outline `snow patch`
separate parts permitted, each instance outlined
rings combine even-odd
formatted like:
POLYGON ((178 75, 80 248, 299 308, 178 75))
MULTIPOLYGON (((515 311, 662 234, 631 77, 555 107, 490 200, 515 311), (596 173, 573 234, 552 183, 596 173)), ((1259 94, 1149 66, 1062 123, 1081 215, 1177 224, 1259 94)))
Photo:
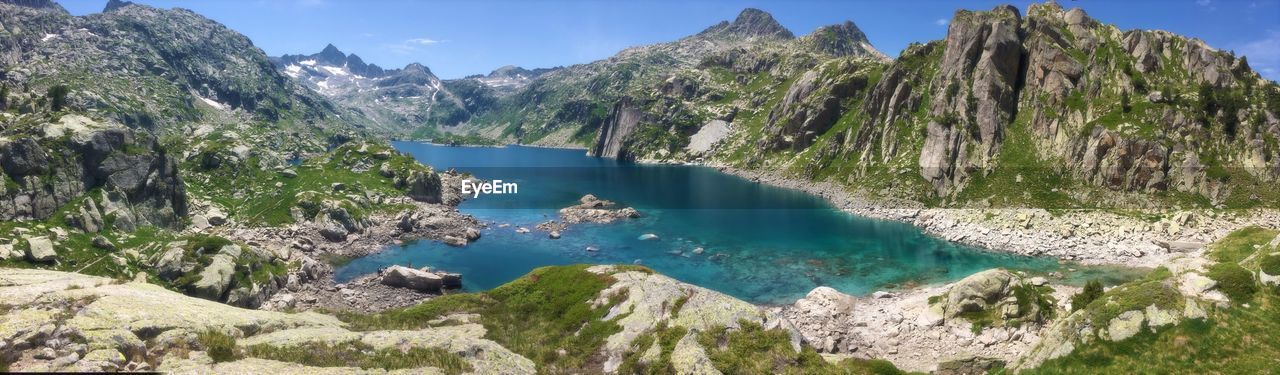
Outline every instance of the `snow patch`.
POLYGON ((303 60, 305 61, 300 61, 299 64, 306 66, 312 66, 316 65, 317 62, 314 60, 303 60))
POLYGON ((285 69, 285 74, 291 77, 296 78, 300 76, 302 68, 298 65, 290 64, 285 69))
POLYGON ((337 67, 327 66, 322 66, 321 68, 326 71, 332 75, 339 76, 344 76, 349 74, 345 69, 337 67))
POLYGON ((211 99, 196 95, 198 98, 206 104, 219 110, 226 110, 227 106, 224 104, 211 99))
POLYGON ((59 37, 59 35, 57 34, 45 34, 41 40, 43 42, 45 42, 59 37))

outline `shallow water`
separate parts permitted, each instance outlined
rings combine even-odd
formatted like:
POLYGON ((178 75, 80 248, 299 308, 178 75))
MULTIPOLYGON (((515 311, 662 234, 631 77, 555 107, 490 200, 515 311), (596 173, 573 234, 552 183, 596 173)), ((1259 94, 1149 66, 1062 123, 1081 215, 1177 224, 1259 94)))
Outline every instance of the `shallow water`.
POLYGON ((459 209, 489 224, 480 240, 460 249, 429 241, 413 242, 339 266, 335 275, 340 283, 392 264, 427 266, 464 274, 464 290, 479 291, 496 287, 541 266, 583 263, 639 263, 671 277, 757 303, 790 303, 815 287, 825 285, 850 294, 866 294, 874 290, 953 281, 981 270, 1000 267, 1037 273, 1062 272, 1070 282, 1099 277, 1114 283, 1133 277, 1134 271, 1060 264, 1056 259, 1019 256, 986 251, 939 240, 908 224, 863 218, 842 212, 821 199, 798 191, 760 184, 705 167, 622 164, 612 160, 586 157, 583 151, 509 146, 500 148, 452 147, 397 141, 395 147, 438 169, 454 168, 484 178, 518 183, 517 194, 483 196, 465 201, 459 209), (517 226, 532 229, 537 223, 556 218, 558 208, 574 204, 583 195, 588 193, 637 208, 644 217, 611 224, 583 224, 570 227, 559 240, 550 240, 544 232, 516 233, 517 226), (659 236, 656 240, 640 240, 645 233, 659 236))

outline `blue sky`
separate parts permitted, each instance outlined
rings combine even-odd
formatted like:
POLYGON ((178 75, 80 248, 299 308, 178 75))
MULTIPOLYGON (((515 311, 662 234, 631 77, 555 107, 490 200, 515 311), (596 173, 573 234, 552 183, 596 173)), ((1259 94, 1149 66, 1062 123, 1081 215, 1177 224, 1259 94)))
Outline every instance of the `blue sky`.
MULTIPOLYGON (((270 55, 317 52, 330 42, 345 52, 359 54, 366 61, 393 68, 420 61, 444 79, 486 72, 507 64, 532 68, 576 64, 605 58, 628 46, 668 41, 693 34, 719 21, 733 19, 745 6, 766 10, 799 36, 822 26, 852 20, 866 33, 874 46, 894 57, 908 44, 944 38, 947 22, 957 8, 986 10, 1003 3, 1013 4, 1025 13, 1029 1, 842 1, 820 0, 780 1, 624 1, 547 0, 539 1, 266 0, 134 0, 161 8, 180 7, 191 9, 243 33, 270 55)), ((1162 29, 1206 40, 1210 45, 1248 56, 1252 66, 1274 81, 1280 78, 1280 0, 1139 0, 1135 1, 1063 0, 1064 7, 1082 6, 1092 17, 1125 29, 1162 29)), ((60 0, 76 16, 101 11, 106 0, 60 0)))

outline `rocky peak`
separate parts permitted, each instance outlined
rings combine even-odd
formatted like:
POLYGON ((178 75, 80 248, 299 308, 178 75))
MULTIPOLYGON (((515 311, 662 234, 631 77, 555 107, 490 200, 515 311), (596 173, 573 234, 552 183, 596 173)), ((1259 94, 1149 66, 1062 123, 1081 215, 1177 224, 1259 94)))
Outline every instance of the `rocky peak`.
POLYGON ((872 56, 888 61, 887 57, 872 47, 865 34, 851 21, 845 21, 844 23, 824 26, 801 38, 803 43, 819 52, 839 57, 848 56, 872 56))
POLYGON ((410 63, 402 69, 388 72, 388 77, 376 83, 378 87, 390 87, 404 84, 432 86, 438 84, 438 78, 424 65, 417 63, 410 63))
POLYGON ((63 13, 68 13, 63 7, 52 0, 0 0, 0 4, 8 4, 18 6, 38 9, 51 10, 63 13))
POLYGON ((126 7, 132 5, 136 5, 132 1, 114 0, 109 0, 102 12, 105 13, 111 12, 118 9, 126 7))
POLYGON ((776 21, 771 14, 755 8, 745 8, 733 22, 722 22, 703 31, 698 35, 713 36, 746 37, 769 37, 785 39, 794 39, 794 34, 776 21))
POLYGON ((318 62, 334 66, 343 66, 347 60, 347 55, 341 51, 335 46, 331 44, 327 44, 325 48, 320 53, 313 55, 318 62))

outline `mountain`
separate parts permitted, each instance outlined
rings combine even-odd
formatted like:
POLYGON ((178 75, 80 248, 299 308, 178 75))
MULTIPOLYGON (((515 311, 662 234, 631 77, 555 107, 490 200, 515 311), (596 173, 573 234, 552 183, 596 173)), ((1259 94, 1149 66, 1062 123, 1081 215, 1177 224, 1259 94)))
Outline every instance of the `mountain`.
POLYGON ((522 88, 535 79, 549 72, 561 69, 560 67, 552 68, 539 68, 530 70, 525 68, 512 65, 507 65, 494 70, 486 75, 473 75, 465 77, 464 80, 473 80, 495 90, 498 95, 506 94, 522 88))
MULTIPOLYGON (((451 126, 467 120, 471 117, 470 106, 462 98, 451 93, 445 82, 433 74, 428 67, 417 63, 410 64, 400 69, 385 69, 375 64, 366 63, 356 54, 346 54, 330 43, 321 52, 309 55, 287 55, 270 59, 279 71, 344 107, 368 117, 377 131, 389 135, 404 135, 426 126, 451 126)), ((468 87, 459 87, 472 101, 492 94, 488 92, 468 91, 468 87)))
POLYGON ((242 35, 188 10, 165 10, 124 2, 109 2, 106 12, 74 18, 59 7, 31 7, 33 0, 0 4, 5 29, 0 38, 4 51, 0 56, 4 82, 11 87, 22 87, 15 105, 28 106, 36 93, 43 93, 57 83, 68 87, 67 103, 71 109, 93 111, 123 124, 164 133, 180 132, 185 124, 251 121, 274 128, 298 130, 298 136, 260 138, 262 142, 275 143, 279 150, 323 148, 328 134, 358 132, 362 124, 358 116, 343 112, 321 97, 303 88, 275 71, 264 53, 242 35))
POLYGON ((797 38, 765 11, 745 8, 734 21, 723 21, 697 34, 672 42, 629 48, 608 59, 572 66, 542 74, 524 87, 496 100, 491 107, 480 110, 463 128, 486 137, 528 143, 587 146, 605 156, 626 158, 683 148, 702 125, 712 120, 730 121, 738 107, 745 107, 761 98, 743 98, 744 89, 772 87, 822 61, 837 59, 884 61, 884 56, 875 50, 852 22, 821 29, 813 35, 797 38), (643 132, 648 136, 632 137, 631 132, 643 132))
POLYGON ((1018 9, 1005 5, 986 12, 961 10, 956 13, 943 40, 909 46, 893 61, 874 50, 853 22, 823 27, 797 38, 761 10, 745 9, 739 17, 677 41, 627 49, 608 59, 549 72, 476 113, 462 129, 507 142, 580 146, 597 156, 677 162, 698 161, 841 183, 870 196, 946 206, 1027 206, 1052 208, 1185 206, 1248 207, 1280 201, 1280 194, 1265 187, 1280 178, 1280 88, 1251 70, 1245 58, 1166 31, 1122 30, 1090 18, 1082 9, 1064 9, 1052 1, 1033 5, 1025 16, 1018 9))

